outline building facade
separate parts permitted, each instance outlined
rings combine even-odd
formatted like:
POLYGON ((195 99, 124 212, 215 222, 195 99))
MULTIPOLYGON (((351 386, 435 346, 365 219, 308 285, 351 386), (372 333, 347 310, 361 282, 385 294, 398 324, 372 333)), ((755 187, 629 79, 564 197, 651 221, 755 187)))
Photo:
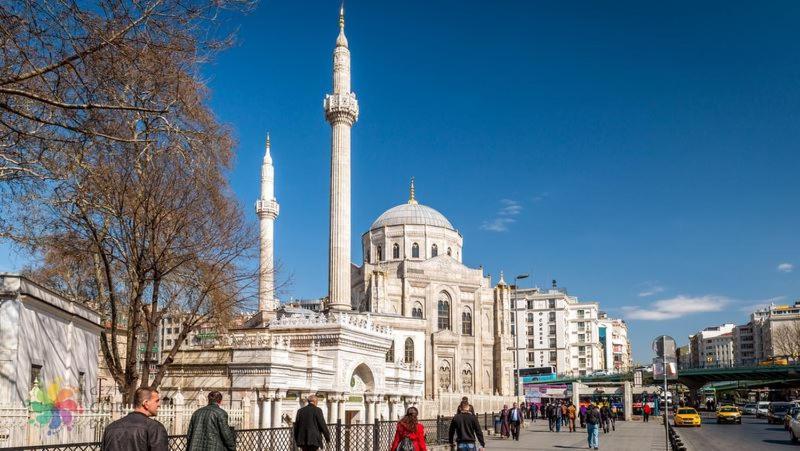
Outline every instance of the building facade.
POLYGON ((750 316, 750 320, 747 324, 736 326, 734 330, 735 342, 735 358, 738 365, 754 365, 772 359, 786 357, 800 357, 800 313, 800 300, 791 305, 773 305, 754 311, 750 316))
POLYGON ((29 393, 35 384, 44 389, 55 384, 56 390, 69 387, 74 390, 77 402, 85 405, 93 400, 97 391, 99 340, 101 329, 99 314, 82 304, 69 300, 57 292, 49 289, 21 275, 2 273, 0 277, 0 405, 21 405, 30 399, 29 393))
POLYGON ((724 325, 708 327, 703 330, 689 337, 690 343, 690 353, 692 357, 692 365, 695 367, 729 367, 734 365, 736 361, 734 354, 734 324, 722 324, 724 325))

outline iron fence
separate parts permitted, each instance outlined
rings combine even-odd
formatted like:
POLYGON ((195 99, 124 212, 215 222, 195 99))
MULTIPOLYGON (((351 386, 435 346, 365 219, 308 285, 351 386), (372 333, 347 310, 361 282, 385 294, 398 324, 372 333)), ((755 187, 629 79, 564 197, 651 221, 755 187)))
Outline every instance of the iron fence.
MULTIPOLYGON (((395 436, 397 421, 378 421, 374 424, 343 424, 339 422, 327 425, 331 436, 331 443, 325 448, 334 451, 388 451, 395 436)), ((284 428, 246 429, 234 431, 238 451, 296 451, 291 427, 284 428)), ((434 419, 418 420, 424 426, 426 442, 430 445, 447 443, 451 417, 438 417, 434 419)), ((3 448, 7 451, 100 451, 101 442, 88 442, 79 443, 3 448)), ((183 451, 187 449, 187 435, 173 435, 168 437, 169 451, 183 451)), ((482 427, 491 424, 493 414, 478 414, 482 427)))

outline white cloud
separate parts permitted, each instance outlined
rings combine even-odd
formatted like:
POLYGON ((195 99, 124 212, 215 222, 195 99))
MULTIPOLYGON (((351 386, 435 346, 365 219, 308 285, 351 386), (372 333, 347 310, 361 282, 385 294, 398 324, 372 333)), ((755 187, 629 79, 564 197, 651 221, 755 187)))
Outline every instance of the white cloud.
POLYGON ((645 287, 638 294, 639 297, 648 297, 662 292, 666 289, 663 286, 651 284, 645 284, 645 287))
POLYGON ((784 273, 788 273, 792 272, 794 268, 794 264, 783 262, 785 263, 781 263, 777 266, 777 270, 784 273))
POLYGON ((648 306, 627 306, 622 308, 626 319, 651 320, 657 321, 662 320, 676 319, 690 314, 721 311, 726 306, 731 303, 731 300, 722 296, 708 295, 696 297, 690 296, 680 295, 673 298, 658 300, 653 302, 648 306))
POLYGON ((509 225, 515 222, 514 216, 518 215, 522 212, 523 207, 519 201, 508 199, 501 199, 501 205, 494 218, 484 221, 480 227, 481 229, 496 232, 504 232, 508 230, 509 225))

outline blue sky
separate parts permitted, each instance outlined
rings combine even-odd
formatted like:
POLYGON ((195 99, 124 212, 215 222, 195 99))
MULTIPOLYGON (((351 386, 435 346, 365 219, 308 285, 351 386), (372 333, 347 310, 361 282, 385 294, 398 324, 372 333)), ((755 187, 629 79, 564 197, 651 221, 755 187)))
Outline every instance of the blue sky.
MULTIPOLYGON (((794 2, 393 2, 347 1, 347 33, 352 53, 353 87, 360 101, 361 117, 353 130, 352 195, 353 260, 360 261, 360 236, 381 212, 407 199, 409 177, 416 177, 417 200, 444 213, 464 237, 464 262, 493 274, 532 273, 522 286, 547 286, 552 278, 582 300, 596 300, 610 314, 628 319, 635 359, 650 359, 649 341, 664 332, 684 343, 689 333, 720 322, 745 323, 748 309, 772 299, 784 303, 800 298, 800 215, 798 211, 800 154, 800 3, 794 2)), ((283 297, 320 297, 327 291, 329 128, 322 115, 322 100, 331 83, 331 54, 337 31, 338 2, 265 2, 240 21, 238 45, 204 68, 216 114, 232 127, 238 140, 238 161, 231 177, 234 190, 249 213, 256 199, 265 132, 270 130, 281 214, 276 225, 276 255, 293 282, 283 297)), ((0 257, 0 267, 17 268, 23 257, 0 257)))

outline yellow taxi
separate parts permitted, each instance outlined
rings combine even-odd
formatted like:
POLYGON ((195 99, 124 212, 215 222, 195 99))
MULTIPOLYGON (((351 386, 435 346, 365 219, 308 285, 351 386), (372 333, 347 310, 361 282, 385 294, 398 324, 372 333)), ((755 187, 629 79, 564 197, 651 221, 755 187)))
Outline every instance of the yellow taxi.
POLYGON ((693 408, 679 408, 674 416, 674 426, 694 426, 701 427, 701 418, 698 412, 693 408))
POLYGON ((741 424, 741 413, 737 407, 729 405, 721 406, 717 412, 717 423, 732 423, 741 424))

